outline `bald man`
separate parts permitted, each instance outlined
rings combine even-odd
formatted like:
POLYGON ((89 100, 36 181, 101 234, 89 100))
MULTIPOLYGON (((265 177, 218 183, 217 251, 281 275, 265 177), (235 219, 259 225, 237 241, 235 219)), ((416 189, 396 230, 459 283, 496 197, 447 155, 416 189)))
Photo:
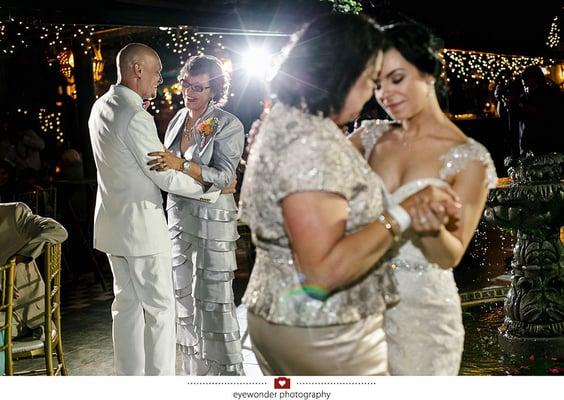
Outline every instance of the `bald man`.
POLYGON ((160 172, 149 170, 147 153, 163 150, 153 118, 143 107, 144 103, 156 97, 158 87, 162 82, 160 58, 151 47, 133 42, 121 49, 117 56, 118 80, 93 106, 89 121, 90 137, 97 170, 98 186, 94 219, 94 247, 107 253, 114 280, 114 300, 112 306, 114 358, 116 375, 175 375, 175 314, 171 262, 171 247, 160 190, 215 203, 221 191, 214 187, 204 192, 203 187, 187 175, 175 170, 160 172))

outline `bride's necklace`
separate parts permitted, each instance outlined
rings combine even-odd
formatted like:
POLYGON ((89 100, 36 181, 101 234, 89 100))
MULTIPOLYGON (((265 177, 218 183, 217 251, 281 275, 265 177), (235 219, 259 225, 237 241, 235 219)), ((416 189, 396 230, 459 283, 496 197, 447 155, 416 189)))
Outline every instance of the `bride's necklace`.
POLYGON ((400 142, 400 147, 407 149, 411 147, 410 145, 410 141, 409 141, 405 131, 401 130, 400 129, 400 134, 399 138, 400 142))
POLYGON ((399 130, 399 135, 400 147, 407 149, 411 148, 413 142, 417 141, 420 137, 421 136, 416 134, 414 135, 412 134, 408 135, 406 131, 401 128, 399 130))

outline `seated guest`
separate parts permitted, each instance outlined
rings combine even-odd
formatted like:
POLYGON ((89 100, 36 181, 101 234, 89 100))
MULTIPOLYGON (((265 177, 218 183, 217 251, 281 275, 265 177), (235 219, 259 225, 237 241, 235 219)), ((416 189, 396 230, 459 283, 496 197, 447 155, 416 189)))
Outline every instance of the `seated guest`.
MULTIPOLYGON (((34 260, 42 253, 45 242, 54 243, 63 242, 68 236, 65 228, 58 222, 50 218, 46 218, 33 214, 31 210, 26 204, 19 202, 0 203, 0 265, 4 265, 12 256, 16 256, 16 266, 12 328, 12 337, 18 337, 32 334, 34 330, 40 335, 42 331, 41 326, 43 322, 45 287, 37 266, 34 260)), ((0 326, 5 324, 5 316, 0 313, 0 326)))

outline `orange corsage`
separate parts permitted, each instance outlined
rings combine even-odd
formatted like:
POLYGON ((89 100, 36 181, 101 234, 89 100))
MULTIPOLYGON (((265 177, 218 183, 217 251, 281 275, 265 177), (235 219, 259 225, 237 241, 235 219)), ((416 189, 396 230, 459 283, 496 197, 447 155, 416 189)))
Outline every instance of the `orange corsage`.
POLYGON ((211 117, 203 121, 196 126, 196 132, 202 136, 203 138, 207 137, 213 133, 219 122, 217 117, 211 117))

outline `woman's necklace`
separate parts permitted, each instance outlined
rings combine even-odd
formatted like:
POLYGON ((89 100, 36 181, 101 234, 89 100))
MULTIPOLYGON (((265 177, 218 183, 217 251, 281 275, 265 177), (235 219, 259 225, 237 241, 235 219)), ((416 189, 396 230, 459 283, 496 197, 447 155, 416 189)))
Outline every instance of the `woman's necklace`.
POLYGON ((190 116, 187 116, 185 122, 182 133, 185 139, 186 139, 190 142, 194 140, 194 137, 193 130, 190 123, 192 121, 191 120, 190 116))

